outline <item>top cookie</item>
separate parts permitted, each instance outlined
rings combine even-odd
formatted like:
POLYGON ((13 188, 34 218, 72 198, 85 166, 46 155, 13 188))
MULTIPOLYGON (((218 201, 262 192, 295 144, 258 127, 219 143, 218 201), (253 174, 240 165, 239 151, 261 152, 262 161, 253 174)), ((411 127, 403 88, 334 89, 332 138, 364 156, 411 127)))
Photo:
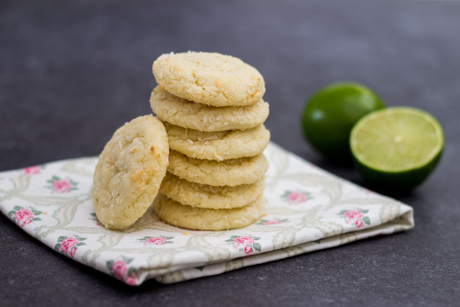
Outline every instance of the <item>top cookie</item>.
POLYGON ((158 84, 167 91, 179 97, 200 103, 218 107, 229 106, 242 106, 254 104, 261 99, 265 92, 265 84, 262 76, 256 69, 237 58, 217 53, 191 52, 186 53, 170 54, 165 54, 159 57, 153 64, 153 73, 158 84))
POLYGON ((151 115, 139 117, 119 128, 105 147, 99 158, 93 178, 92 200, 97 217, 106 228, 115 230, 127 228, 131 225, 146 212, 158 192, 161 182, 165 175, 168 164, 169 149, 167 135, 163 124, 151 115))

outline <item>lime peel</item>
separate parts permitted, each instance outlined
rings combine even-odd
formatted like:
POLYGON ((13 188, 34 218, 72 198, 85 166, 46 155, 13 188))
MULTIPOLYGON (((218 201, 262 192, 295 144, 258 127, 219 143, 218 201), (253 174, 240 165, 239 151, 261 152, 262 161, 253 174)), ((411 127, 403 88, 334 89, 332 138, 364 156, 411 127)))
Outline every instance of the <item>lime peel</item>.
POLYGON ((351 155, 349 145, 349 139, 351 130, 361 117, 369 113, 385 107, 383 103, 378 96, 369 89, 360 84, 351 82, 341 82, 329 85, 319 90, 310 98, 304 108, 301 119, 302 125, 302 131, 306 139, 312 146, 316 150, 329 160, 339 162, 351 161, 351 155))

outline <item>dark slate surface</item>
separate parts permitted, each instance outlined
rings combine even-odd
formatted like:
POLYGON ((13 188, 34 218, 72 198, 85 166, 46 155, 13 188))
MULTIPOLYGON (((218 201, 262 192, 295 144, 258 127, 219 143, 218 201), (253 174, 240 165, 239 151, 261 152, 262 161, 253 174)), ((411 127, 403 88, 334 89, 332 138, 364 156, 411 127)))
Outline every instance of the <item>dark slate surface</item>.
POLYGON ((333 173, 360 184, 364 184, 353 168, 334 166, 324 161, 305 144, 300 133, 299 114, 306 98, 320 87, 337 80, 352 80, 364 83, 379 93, 388 106, 405 105, 424 109, 438 118, 444 128, 446 142, 444 155, 438 168, 424 184, 412 193, 398 198, 414 207, 416 227, 409 232, 366 240, 341 247, 247 268, 216 276, 165 286, 151 280, 136 288, 131 288, 105 275, 57 254, 29 236, 2 215, 0 221, 0 305, 143 306, 214 306, 218 305, 313 306, 456 306, 460 298, 459 224, 460 126, 460 2, 320 0, 310 1, 229 1, 225 2, 129 1, 78 1, 0 1, 0 170, 7 170, 67 158, 97 155, 116 128, 135 117, 150 112, 148 97, 154 85, 150 64, 162 53, 192 50, 215 51, 236 56, 258 68, 265 78, 267 86, 266 100, 271 103, 271 114, 266 124, 271 131, 273 141, 333 173))

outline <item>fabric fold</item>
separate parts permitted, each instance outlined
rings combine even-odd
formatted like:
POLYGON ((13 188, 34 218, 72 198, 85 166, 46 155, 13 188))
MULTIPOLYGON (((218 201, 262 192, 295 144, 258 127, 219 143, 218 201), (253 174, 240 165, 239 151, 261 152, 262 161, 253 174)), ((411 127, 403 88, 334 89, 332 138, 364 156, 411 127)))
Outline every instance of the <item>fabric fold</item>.
POLYGON ((254 224, 245 228, 225 231, 196 231, 174 227, 159 221, 151 209, 131 227, 123 232, 106 230, 97 220, 91 200, 92 175, 97 161, 95 157, 66 160, 0 173, 0 210, 23 230, 59 253, 112 276, 130 285, 140 285, 144 280, 153 278, 163 283, 171 283, 223 273, 244 267, 286 258, 314 251, 338 246, 355 241, 379 235, 386 235, 411 229, 414 225, 412 208, 395 200, 372 192, 326 172, 270 142, 265 153, 271 166, 266 175, 266 188, 264 194, 267 214, 254 224))

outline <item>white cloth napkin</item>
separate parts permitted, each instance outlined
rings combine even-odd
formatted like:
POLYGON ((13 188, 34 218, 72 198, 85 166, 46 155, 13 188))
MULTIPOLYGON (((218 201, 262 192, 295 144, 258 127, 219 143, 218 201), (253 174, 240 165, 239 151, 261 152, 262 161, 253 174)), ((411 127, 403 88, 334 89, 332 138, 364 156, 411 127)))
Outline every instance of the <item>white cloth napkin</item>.
POLYGON ((226 231, 192 231, 171 226, 159 221, 150 210, 130 228, 124 232, 107 230, 97 221, 91 200, 92 175, 97 161, 95 157, 60 161, 13 171, 0 173, 0 210, 23 230, 57 252, 112 276, 130 285, 140 285, 144 280, 153 278, 163 283, 172 283, 222 273, 243 267, 285 258, 313 251, 337 246, 373 236, 387 234, 410 229, 414 226, 412 208, 397 201, 374 193, 330 174, 271 143, 264 152, 271 164, 266 176, 266 189, 264 193, 266 204, 266 215, 250 227, 226 231))

